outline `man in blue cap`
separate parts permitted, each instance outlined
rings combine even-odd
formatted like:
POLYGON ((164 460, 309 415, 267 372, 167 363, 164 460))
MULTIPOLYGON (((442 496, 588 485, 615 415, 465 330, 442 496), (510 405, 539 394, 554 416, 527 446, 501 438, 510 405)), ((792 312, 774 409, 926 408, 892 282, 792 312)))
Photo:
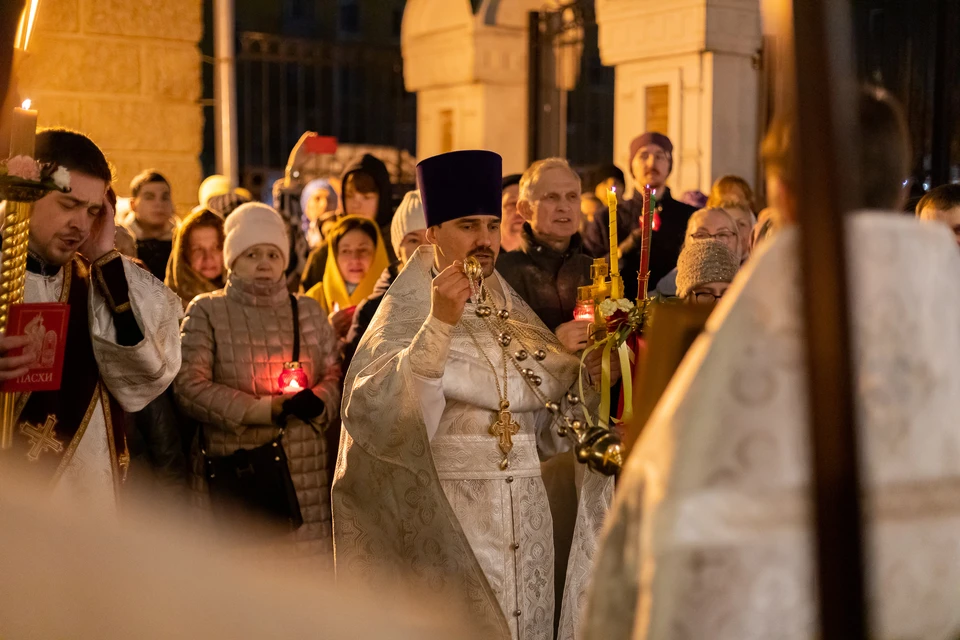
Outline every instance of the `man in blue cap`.
POLYGON ((429 158, 417 166, 429 244, 419 248, 387 292, 354 357, 345 381, 342 437, 333 492, 336 571, 367 578, 373 574, 402 579, 464 601, 472 615, 468 624, 499 640, 553 637, 555 615, 562 631, 572 634, 602 519, 611 498, 612 480, 587 469, 582 485, 575 536, 561 611, 555 611, 553 522, 539 462, 569 448, 569 442, 557 434, 561 415, 582 420, 582 406, 596 403, 596 393, 579 401, 580 364, 494 269, 500 246, 501 192, 501 157, 489 151, 459 151, 429 158), (471 281, 463 271, 468 257, 478 261, 483 278, 471 281))

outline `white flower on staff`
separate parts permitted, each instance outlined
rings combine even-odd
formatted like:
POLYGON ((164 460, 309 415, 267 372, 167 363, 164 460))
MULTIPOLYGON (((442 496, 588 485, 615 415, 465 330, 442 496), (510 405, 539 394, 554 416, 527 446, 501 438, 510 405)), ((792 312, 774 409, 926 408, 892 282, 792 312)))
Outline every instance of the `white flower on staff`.
POLYGON ((622 311, 628 313, 634 308, 634 304, 630 300, 622 298, 615 300, 607 298, 599 304, 600 313, 605 317, 610 317, 619 311, 622 311))
POLYGON ((69 170, 65 167, 59 165, 55 172, 52 174, 52 178, 55 184, 61 189, 69 188, 71 180, 69 170))

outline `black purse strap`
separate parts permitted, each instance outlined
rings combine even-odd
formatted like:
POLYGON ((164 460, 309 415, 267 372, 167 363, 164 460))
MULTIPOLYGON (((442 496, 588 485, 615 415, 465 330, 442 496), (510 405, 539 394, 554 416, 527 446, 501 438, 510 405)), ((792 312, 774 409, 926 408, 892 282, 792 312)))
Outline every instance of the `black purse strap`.
POLYGON ((300 332, 299 321, 298 300, 294 294, 290 294, 290 298, 293 315, 293 328, 294 336, 292 360, 294 362, 298 362, 300 353, 300 332))
MULTIPOLYGON (((299 362, 300 346, 300 328, 298 300, 294 294, 289 294, 293 315, 293 323, 294 335, 292 361, 299 362)), ((207 444, 202 423, 199 428, 199 440, 200 450, 203 455, 206 455, 207 444)), ((280 426, 278 435, 274 440, 281 441, 285 431, 285 426, 280 426)))

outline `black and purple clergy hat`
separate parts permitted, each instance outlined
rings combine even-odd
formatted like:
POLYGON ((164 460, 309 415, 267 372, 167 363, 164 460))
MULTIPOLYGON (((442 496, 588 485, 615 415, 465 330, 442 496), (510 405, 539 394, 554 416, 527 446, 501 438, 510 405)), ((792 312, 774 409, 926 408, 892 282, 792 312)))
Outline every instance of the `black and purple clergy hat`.
POLYGON ((502 194, 501 184, 502 168, 502 158, 498 153, 482 150, 465 150, 445 153, 425 159, 417 164, 417 176, 426 222, 429 227, 460 218, 479 215, 491 215, 500 218, 502 194))

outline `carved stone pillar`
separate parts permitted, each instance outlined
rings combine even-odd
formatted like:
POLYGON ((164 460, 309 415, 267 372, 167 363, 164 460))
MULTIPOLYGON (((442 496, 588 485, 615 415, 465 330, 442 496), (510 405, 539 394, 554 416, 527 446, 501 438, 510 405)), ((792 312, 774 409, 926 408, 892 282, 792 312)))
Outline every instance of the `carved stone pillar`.
POLYGON ((707 194, 714 179, 728 173, 738 174, 753 184, 756 180, 758 139, 759 75, 756 62, 762 39, 759 0, 596 0, 602 62, 616 67, 615 93, 614 161, 629 174, 629 141, 647 129, 659 130, 670 137, 674 145, 674 168, 668 182, 678 198, 686 190, 698 189, 707 194))
POLYGON ((527 165, 528 57, 527 11, 538 8, 544 3, 533 0, 485 0, 474 15, 467 0, 408 0, 404 13, 401 39, 406 89, 417 93, 417 157, 421 159, 447 151, 476 148, 496 151, 504 157, 504 173, 522 172, 527 165))

